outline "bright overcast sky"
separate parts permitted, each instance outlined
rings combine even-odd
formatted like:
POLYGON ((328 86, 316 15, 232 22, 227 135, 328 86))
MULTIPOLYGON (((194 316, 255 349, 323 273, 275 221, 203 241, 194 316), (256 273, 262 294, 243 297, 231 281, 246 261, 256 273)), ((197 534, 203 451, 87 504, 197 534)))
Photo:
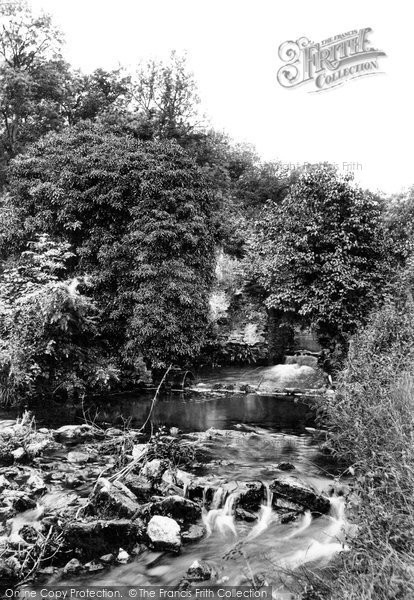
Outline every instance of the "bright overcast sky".
POLYGON ((351 0, 340 3, 318 0, 146 0, 32 0, 32 5, 52 13, 66 37, 66 57, 75 66, 89 72, 98 67, 111 68, 121 64, 131 69, 140 59, 152 56, 166 57, 170 50, 187 51, 191 67, 198 83, 203 107, 214 127, 228 131, 236 140, 251 142, 265 159, 278 159, 290 163, 328 160, 337 163, 357 163, 356 178, 365 186, 391 193, 414 184, 412 149, 414 141, 414 74, 412 69, 414 8, 409 0, 395 0, 391 2, 351 0), (276 52, 282 42, 305 36, 316 42, 341 33, 365 27, 373 28, 369 38, 372 45, 386 53, 388 57, 379 59, 381 74, 354 80, 327 92, 308 93, 312 86, 286 90, 277 83, 276 74, 281 64, 276 52))

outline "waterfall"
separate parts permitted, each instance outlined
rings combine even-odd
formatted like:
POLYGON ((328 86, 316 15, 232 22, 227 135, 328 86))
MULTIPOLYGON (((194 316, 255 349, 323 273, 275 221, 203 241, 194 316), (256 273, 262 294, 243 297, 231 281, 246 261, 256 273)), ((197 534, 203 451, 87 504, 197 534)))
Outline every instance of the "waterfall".
POLYGON ((294 529, 291 533, 281 539, 285 540, 288 540, 301 534, 311 525, 312 521, 312 516, 310 511, 306 511, 298 527, 294 529))
POLYGON ((346 525, 345 510, 345 500, 343 496, 333 496, 330 500, 330 504, 331 504, 329 516, 330 522, 324 533, 327 542, 332 542, 334 543, 338 541, 338 537, 339 535, 346 525))
MULTIPOLYGON (((336 538, 346 525, 345 510, 345 499, 341 496, 331 497, 331 506, 330 513, 328 517, 329 523, 327 527, 323 532, 323 542, 315 539, 309 543, 308 547, 297 551, 281 563, 282 568, 296 568, 306 563, 318 560, 329 559, 335 554, 344 551, 348 551, 348 546, 336 538)), ((311 515, 306 513, 299 528, 295 530, 292 534, 282 539, 290 539, 303 531, 310 525, 312 519, 311 515)))
POLYGON ((209 511, 203 509, 202 518, 208 538, 215 529, 224 535, 230 532, 237 538, 237 534, 234 519, 234 504, 237 498, 237 493, 230 493, 222 507, 225 491, 220 487, 215 490, 209 511))
POLYGON ((264 486, 266 491, 265 498, 265 503, 261 505, 257 524, 253 528, 247 536, 246 541, 254 540, 257 537, 267 529, 273 520, 274 516, 272 509, 272 502, 273 494, 271 491, 267 482, 264 482, 264 486))

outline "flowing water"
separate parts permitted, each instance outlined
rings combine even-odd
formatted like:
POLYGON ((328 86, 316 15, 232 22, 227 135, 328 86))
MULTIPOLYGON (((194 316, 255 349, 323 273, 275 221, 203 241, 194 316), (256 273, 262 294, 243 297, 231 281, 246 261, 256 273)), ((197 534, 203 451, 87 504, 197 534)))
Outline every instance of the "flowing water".
MULTIPOLYGON (((278 515, 272 508, 272 495, 269 484, 274 478, 284 476, 278 467, 279 462, 288 462, 294 465, 294 475, 298 480, 310 485, 326 495, 332 494, 331 464, 319 450, 311 429, 314 425, 312 412, 305 401, 253 394, 229 395, 193 394, 172 395, 159 400, 154 416, 155 424, 179 428, 190 436, 203 436, 203 465, 198 467, 198 474, 206 475, 210 482, 217 480, 213 498, 203 509, 201 522, 207 533, 201 541, 184 545, 179 555, 145 550, 130 563, 114 567, 103 573, 95 573, 71 580, 65 580, 64 584, 115 585, 178 585, 194 560, 207 561, 221 584, 234 585, 250 582, 257 584, 264 581, 274 586, 277 599, 291 598, 289 590, 290 572, 304 565, 322 566, 343 548, 343 531, 346 524, 343 497, 331 496, 331 512, 327 515, 314 519, 310 512, 305 512, 294 522, 282 524, 278 515), (259 480, 265 484, 266 494, 255 521, 249 522, 235 519, 234 510, 235 494, 227 493, 219 482, 259 480)), ((124 396, 102 402, 97 406, 99 422, 115 425, 128 421, 132 426, 143 423, 152 398, 124 396)), ((54 419, 56 424, 75 422, 81 417, 74 408, 70 418, 60 410, 60 419, 50 414, 42 419, 48 424, 54 419)))

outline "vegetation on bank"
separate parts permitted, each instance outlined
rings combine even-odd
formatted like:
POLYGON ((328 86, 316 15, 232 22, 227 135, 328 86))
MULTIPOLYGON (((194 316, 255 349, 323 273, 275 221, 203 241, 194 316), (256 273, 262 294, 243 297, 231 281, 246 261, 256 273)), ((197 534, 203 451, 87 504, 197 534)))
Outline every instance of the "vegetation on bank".
POLYGON ((365 329, 353 338, 335 396, 323 400, 320 407, 320 419, 329 431, 329 447, 338 460, 348 467, 353 476, 352 493, 349 499, 349 518, 356 527, 347 541, 351 551, 342 554, 333 574, 328 571, 325 581, 326 597, 342 600, 380 600, 409 599, 414 596, 414 327, 414 261, 410 259, 405 269, 388 288, 384 303, 373 312, 365 329))

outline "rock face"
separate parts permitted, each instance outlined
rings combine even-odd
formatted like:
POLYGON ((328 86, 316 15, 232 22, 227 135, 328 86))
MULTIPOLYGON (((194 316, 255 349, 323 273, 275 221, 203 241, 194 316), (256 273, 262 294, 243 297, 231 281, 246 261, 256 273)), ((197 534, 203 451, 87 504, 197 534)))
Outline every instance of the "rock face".
POLYGON ((297 480, 290 477, 285 479, 275 480, 270 484, 270 489, 273 493, 273 503, 276 508, 278 505, 278 501, 282 500, 286 502, 288 507, 292 503, 294 507, 300 506, 313 512, 324 514, 328 513, 330 508, 330 503, 329 499, 319 494, 311 488, 306 486, 297 480))
POLYGON ((179 552, 181 545, 180 527, 176 521, 168 517, 157 515, 152 517, 147 526, 147 534, 149 539, 155 548, 169 550, 175 552, 179 552))
POLYGON ((98 481, 97 486, 90 498, 90 502, 93 508, 93 513, 105 516, 124 518, 129 518, 136 514, 140 507, 134 494, 124 485, 118 481, 112 483, 108 480, 103 478, 98 481))

